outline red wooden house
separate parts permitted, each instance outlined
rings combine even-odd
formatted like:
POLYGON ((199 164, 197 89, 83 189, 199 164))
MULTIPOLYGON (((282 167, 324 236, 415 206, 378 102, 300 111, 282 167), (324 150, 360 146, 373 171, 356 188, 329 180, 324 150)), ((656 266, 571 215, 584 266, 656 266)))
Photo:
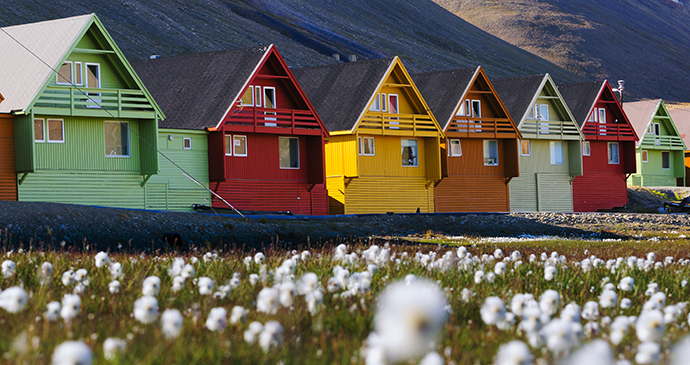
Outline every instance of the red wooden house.
MULTIPOLYGON (((160 128, 208 130, 208 154, 210 188, 240 210, 273 212, 288 211, 297 214, 320 215, 328 214, 328 195, 325 187, 324 142, 328 132, 275 46, 262 47, 206 53, 142 61, 134 66, 167 115, 166 119, 160 123, 160 128)), ((213 207, 227 207, 224 203, 214 198, 213 207)))
POLYGON ((585 136, 582 147, 583 161, 583 175, 575 177, 573 184, 573 206, 575 212, 585 212, 624 206, 628 203, 626 178, 631 174, 636 172, 636 156, 635 145, 638 137, 615 94, 607 81, 562 85, 558 88, 585 136))

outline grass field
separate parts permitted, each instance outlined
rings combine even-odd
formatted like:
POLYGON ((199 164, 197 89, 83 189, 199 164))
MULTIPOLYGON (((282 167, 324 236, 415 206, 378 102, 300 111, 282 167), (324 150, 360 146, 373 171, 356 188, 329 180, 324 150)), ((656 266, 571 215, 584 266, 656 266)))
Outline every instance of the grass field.
POLYGON ((449 237, 425 238, 427 242, 407 243, 377 241, 377 249, 361 243, 338 249, 332 246, 309 250, 309 254, 285 249, 266 249, 264 264, 254 262, 256 252, 225 251, 176 254, 110 254, 103 267, 96 267, 95 252, 74 252, 3 251, 3 257, 16 265, 3 264, 3 275, 0 279, 0 326, 0 350, 6 363, 51 363, 56 346, 66 341, 81 341, 89 347, 95 364, 183 364, 238 363, 331 364, 390 363, 396 344, 394 339, 375 340, 372 331, 385 338, 386 330, 375 317, 397 312, 402 332, 436 339, 424 353, 413 353, 411 363, 418 363, 428 351, 437 353, 445 364, 492 364, 500 346, 516 339, 528 345, 533 362, 502 362, 552 364, 578 355, 577 349, 598 338, 609 344, 609 363, 625 358, 634 364, 640 344, 633 318, 620 343, 610 345, 616 316, 640 316, 645 306, 648 311, 656 308, 664 315, 663 336, 652 341, 660 345, 659 362, 671 365, 672 346, 688 333, 687 311, 689 267, 690 241, 678 233, 660 233, 656 236, 633 241, 588 241, 534 237, 521 239, 449 237), (413 280, 437 287, 447 305, 443 311, 421 312, 427 319, 442 318, 439 326, 406 326, 408 311, 416 305, 414 298, 377 309, 377 299, 387 286, 399 280, 413 280), (145 324, 133 315, 135 301, 143 296, 144 280, 153 275, 160 279, 159 293, 153 293, 159 310, 149 312, 151 323, 145 324), (539 307, 543 330, 533 333, 525 329, 521 316, 511 302, 517 293, 532 294, 534 301, 525 300, 521 308, 539 307), (577 303, 582 314, 576 316, 564 345, 557 351, 549 341, 555 335, 547 324, 569 316, 568 303, 577 303), (47 305, 77 291, 82 303, 74 318, 48 320, 47 305), (264 352, 258 339, 253 345, 245 341, 245 332, 253 322, 277 321, 283 329, 266 335, 270 347, 264 352), (167 309, 177 309, 182 315, 182 330, 177 338, 166 338, 160 315, 167 309), (495 309, 499 320, 489 325, 482 319, 481 308, 491 296, 501 298, 506 310, 495 309), (259 294, 265 286, 278 288, 274 301, 284 302, 274 314, 258 312, 257 307, 267 303, 259 294), (605 291, 616 292, 616 305, 598 308, 599 314, 593 317, 587 301, 599 302, 605 291), (104 341, 109 338, 123 339, 124 348, 107 361, 104 354, 104 341), (180 258, 194 269, 179 291, 173 291, 173 276, 183 276, 180 258), (550 314, 539 300, 550 289, 558 292, 558 301, 550 314), (110 268, 115 263, 122 264, 119 292, 111 293, 108 286, 114 278, 110 268), (233 324, 230 318, 235 305, 247 309, 246 318, 233 324), (211 308, 224 307, 227 315, 207 325, 211 308), (305 290, 302 279, 305 273, 316 273, 319 283, 305 290), (85 268, 87 274, 63 285, 63 273, 72 270, 79 276, 85 268), (17 303, 15 286, 22 287, 27 296, 25 307, 17 303), (201 277, 212 278, 215 287, 205 295, 199 294, 207 280, 201 277), (635 279, 629 292, 618 287, 625 276, 635 279), (52 263, 53 273, 48 277, 40 270, 45 262, 52 263), (557 271, 550 281, 545 276, 547 266, 557 271), (649 285, 656 282, 659 294, 651 296, 649 285), (625 297, 631 301, 629 309, 619 306, 625 297), (258 274, 258 282, 252 286, 251 274, 258 274))

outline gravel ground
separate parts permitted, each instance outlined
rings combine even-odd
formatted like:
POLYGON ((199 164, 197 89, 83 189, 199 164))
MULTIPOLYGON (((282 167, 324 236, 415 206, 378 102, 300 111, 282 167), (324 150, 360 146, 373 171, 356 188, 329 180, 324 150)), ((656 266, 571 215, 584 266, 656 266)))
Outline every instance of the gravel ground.
POLYGON ((556 236, 604 238, 621 238, 637 236, 646 232, 676 231, 681 234, 690 231, 690 215, 674 215, 630 213, 521 213, 478 215, 426 215, 422 214, 357 216, 353 217, 331 217, 327 219, 292 219, 278 220, 254 218, 247 220, 229 217, 195 213, 157 212, 46 203, 16 202, 0 202, 0 239, 3 245, 20 246, 49 246, 57 248, 129 250, 162 249, 171 247, 159 240, 167 232, 179 233, 185 244, 216 246, 227 244, 256 247, 277 242, 288 244, 321 244, 329 241, 374 236, 405 236, 430 234, 484 236, 552 235, 556 236))

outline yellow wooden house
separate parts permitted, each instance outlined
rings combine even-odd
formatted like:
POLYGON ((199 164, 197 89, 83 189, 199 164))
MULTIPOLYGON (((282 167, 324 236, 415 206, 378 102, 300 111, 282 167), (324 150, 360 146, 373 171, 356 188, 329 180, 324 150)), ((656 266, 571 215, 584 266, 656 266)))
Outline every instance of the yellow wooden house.
POLYGON ((443 132, 399 58, 390 58, 343 63, 293 70, 295 76, 330 132, 330 137, 326 147, 326 171, 330 214, 342 214, 426 212, 434 212, 434 183, 442 179, 440 140, 444 137, 443 132))

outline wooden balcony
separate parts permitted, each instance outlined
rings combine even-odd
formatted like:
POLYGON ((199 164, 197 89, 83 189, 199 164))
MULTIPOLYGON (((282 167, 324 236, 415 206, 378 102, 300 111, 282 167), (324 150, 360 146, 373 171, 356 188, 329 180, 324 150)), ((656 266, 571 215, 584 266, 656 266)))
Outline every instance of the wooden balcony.
POLYGON ((549 121, 533 120, 525 119, 518 128, 525 139, 546 139, 569 140, 580 139, 580 134, 574 122, 564 121, 549 121))
POLYGON ((154 119, 156 118, 156 110, 147 99, 145 94, 139 90, 109 89, 80 87, 80 88, 48 86, 42 93, 34 105, 34 113, 55 115, 74 116, 108 117, 154 119))
POLYGON ((411 114, 394 114, 382 112, 367 112, 362 119, 359 125, 359 133, 365 134, 422 137, 434 137, 439 135, 439 130, 429 115, 411 114))
POLYGON ((324 133, 314 114, 310 111, 306 110, 282 109, 251 107, 244 107, 233 110, 225 119, 224 124, 227 130, 239 132, 292 134, 299 135, 319 135, 324 133))
POLYGON ((657 135, 645 134, 641 143, 640 148, 645 149, 675 150, 685 150, 684 146, 683 141, 680 137, 676 136, 657 135))
POLYGON ((587 122, 582 130, 583 134, 585 135, 587 140, 596 140, 619 141, 635 141, 635 134, 629 125, 625 123, 605 123, 587 122))
POLYGON ((513 126, 507 118, 474 118, 470 120, 464 120, 456 119, 452 120, 446 131, 447 137, 472 138, 517 138, 518 135, 513 126))

